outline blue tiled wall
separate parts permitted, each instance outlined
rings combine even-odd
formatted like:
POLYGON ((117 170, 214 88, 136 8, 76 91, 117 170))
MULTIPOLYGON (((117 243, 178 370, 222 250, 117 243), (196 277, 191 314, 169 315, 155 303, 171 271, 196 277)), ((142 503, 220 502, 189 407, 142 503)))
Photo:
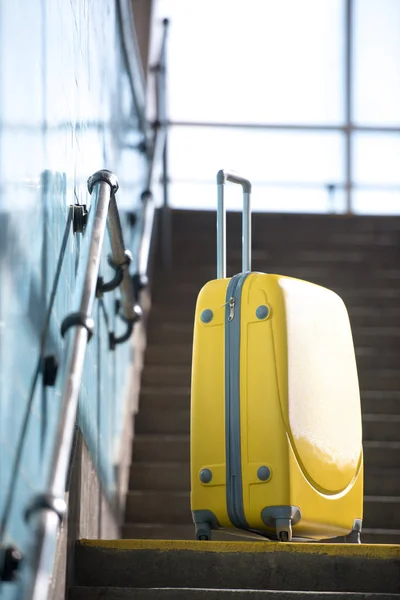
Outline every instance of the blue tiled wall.
MULTIPOLYGON (((23 517, 24 510, 34 493, 45 491, 60 406, 64 344, 59 330, 62 320, 75 306, 77 274, 82 267, 80 257, 88 236, 73 232, 71 206, 77 203, 91 205, 86 186, 87 177, 100 168, 112 169, 120 179, 121 189, 117 199, 124 210, 136 210, 144 187, 146 162, 137 150, 127 148, 126 141, 139 140, 129 83, 120 43, 116 2, 111 0, 0 0, 0 509, 1 541, 26 548, 31 535, 23 517), (62 364, 55 387, 43 387, 41 371, 42 357, 54 354, 62 364)), ((119 346, 113 353, 108 348, 108 332, 118 326, 114 312, 116 293, 111 293, 95 306, 96 333, 87 350, 78 419, 106 492, 112 497, 114 486, 115 435, 121 428, 130 354, 129 344, 119 346)), ((16 584, 2 584, 0 598, 21 597, 16 584)), ((106 235, 100 273, 106 278, 112 275, 106 261, 110 246, 106 235)), ((125 228, 126 240, 132 240, 132 232, 125 228)))

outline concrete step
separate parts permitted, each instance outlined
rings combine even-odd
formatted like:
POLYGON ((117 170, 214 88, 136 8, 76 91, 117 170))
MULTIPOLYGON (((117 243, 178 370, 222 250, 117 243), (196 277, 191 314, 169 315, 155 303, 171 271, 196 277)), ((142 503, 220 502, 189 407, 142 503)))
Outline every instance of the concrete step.
POLYGON ((398 366, 399 362, 398 353, 400 350, 400 339, 392 340, 389 337, 385 347, 380 347, 376 345, 372 347, 361 346, 355 347, 356 360, 358 369, 361 373, 370 369, 391 368, 398 366))
POLYGON ((352 331, 354 344, 357 352, 363 349, 370 351, 381 351, 386 356, 396 352, 400 346, 400 327, 395 327, 392 325, 387 327, 379 326, 375 326, 372 322, 369 326, 357 327, 353 327, 352 331))
POLYGON ((167 435, 176 434, 184 434, 189 433, 190 425, 190 412, 189 408, 183 409, 173 407, 160 409, 153 411, 151 407, 141 409, 135 419, 135 432, 139 434, 148 434, 146 433, 167 435))
POLYGON ((384 391, 370 390, 362 391, 361 398, 362 409, 364 413, 375 414, 400 414, 400 391, 394 390, 384 391))
MULTIPOLYGON (((399 318, 398 314, 399 306, 398 302, 399 298, 398 287, 393 289, 389 287, 373 289, 360 285, 354 288, 349 286, 335 288, 328 286, 341 296, 349 313, 353 329, 359 326, 371 327, 385 327, 390 335, 399 335, 399 318)), ((158 332, 164 322, 185 323, 192 323, 198 294, 207 281, 214 278, 213 276, 209 278, 196 280, 192 284, 193 288, 190 292, 182 291, 180 283, 170 282, 168 289, 160 290, 160 294, 153 290, 153 306, 149 321, 150 331, 154 324, 158 332)))
MULTIPOLYGON (((130 491, 127 496, 125 523, 149 523, 188 524, 192 522, 190 507, 190 491, 143 490, 138 491, 130 491)), ((366 528, 395 529, 400 529, 400 496, 389 496, 364 496, 364 522, 366 528)))
MULTIPOLYGON (((330 246, 321 244, 320 249, 314 245, 297 248, 293 245, 284 246, 254 241, 252 249, 251 264, 251 270, 272 273, 279 273, 306 279, 314 274, 325 277, 330 273, 334 273, 337 279, 352 281, 350 274, 353 270, 355 279, 367 281, 392 281, 399 277, 399 268, 396 258, 397 249, 393 252, 393 247, 379 248, 375 252, 364 247, 352 248, 348 246, 344 248, 330 246)), ((184 247, 180 244, 174 245, 172 260, 178 271, 187 271, 200 268, 202 276, 207 271, 216 273, 216 244, 210 241, 210 248, 201 247, 195 248, 191 245, 184 247)), ((236 242, 227 249, 227 273, 233 273, 240 271, 242 267, 242 253, 236 242)), ((161 277, 165 278, 165 274, 160 273, 161 277)))
POLYGON ((400 441, 400 415, 392 414, 384 415, 386 414, 363 414, 363 438, 364 440, 393 442, 400 441))
POLYGON ((368 464, 365 465, 365 470, 364 493, 371 496, 400 496, 400 469, 392 468, 370 468, 368 464))
POLYGON ((187 524, 192 522, 188 488, 184 491, 147 490, 133 491, 129 491, 126 498, 125 523, 152 523, 156 522, 170 524, 187 524))
MULTIPOLYGON (((157 490, 186 491, 190 489, 190 462, 164 462, 138 462, 132 465, 130 475, 130 490, 157 490)), ((365 478, 364 493, 368 495, 385 496, 400 496, 400 469, 392 468, 371 468, 366 463, 365 470, 365 478)))
MULTIPOLYGON (((172 408, 178 408, 182 409, 190 407, 190 387, 180 386, 171 387, 155 386, 147 386, 142 388, 140 399, 140 409, 148 409, 154 411, 161 409, 172 408)), ((400 391, 395 390, 389 391, 384 391, 368 390, 362 392, 361 399, 363 412, 373 414, 400 414, 400 391)))
MULTIPOLYGON (((75 587, 70 590, 69 600, 159 600, 183 600, 187 598, 191 600, 226 600, 230 599, 247 600, 342 600, 344 595, 340 592, 315 592, 311 593, 305 592, 294 592, 259 590, 245 590, 194 588, 132 588, 110 587, 75 587)), ((347 600, 399 600, 400 595, 394 594, 346 593, 347 600)))
MULTIPOLYGON (((133 523, 124 526, 124 534, 121 536, 125 539, 166 539, 195 540, 195 529, 193 523, 182 525, 173 525, 154 523, 133 523)), ((267 537, 255 534, 252 532, 248 532, 232 528, 228 529, 213 530, 212 535, 212 541, 231 541, 251 543, 265 543, 267 537)), ((302 543, 311 543, 302 539, 293 538, 293 542, 302 543)))
MULTIPOLYGON (((397 289, 400 278, 398 267, 393 258, 391 268, 385 269, 388 260, 386 257, 371 264, 371 258, 364 255, 363 262, 352 263, 345 257, 342 261, 330 262, 316 254, 314 259, 310 259, 306 262, 300 259, 284 261, 280 259, 261 260, 252 260, 252 272, 275 274, 311 282, 346 296, 346 290, 356 289, 357 287, 381 290, 376 297, 387 296, 382 290, 386 289, 397 289)), ((176 268, 177 272, 169 282, 171 292, 181 280, 202 286, 208 281, 216 278, 216 264, 215 259, 197 259, 191 254, 187 257, 188 263, 180 265, 178 258, 176 268)), ((234 262, 228 254, 227 272, 228 276, 241 272, 242 268, 241 259, 234 262)), ((158 281, 159 287, 154 288, 155 298, 164 297, 160 293, 162 284, 166 289, 167 283, 163 281, 158 281)))
MULTIPOLYGON (((161 462, 177 462, 181 461, 185 462, 189 462, 190 442, 189 435, 159 435, 143 434, 135 436, 133 448, 133 458, 135 463, 148 461, 161 462)), ((364 456, 365 464, 371 468, 400 468, 400 442, 365 441, 363 445, 364 447, 364 456)))
POLYGON ((159 312, 160 318, 155 318, 153 313, 151 313, 147 334, 148 346, 171 343, 172 339, 176 343, 182 343, 191 345, 193 340, 193 330, 194 312, 189 321, 178 321, 170 320, 167 314, 164 320, 159 312))
POLYGON ((362 543, 373 544, 387 544, 400 545, 400 529, 395 530, 391 529, 385 529, 363 528, 362 535, 362 543))
POLYGON ((363 523, 365 528, 384 529, 400 529, 400 496, 382 496, 384 495, 369 496, 365 495, 364 498, 364 512, 363 523))
POLYGON ((147 346, 145 358, 146 365, 159 364, 166 362, 169 364, 182 365, 191 365, 192 359, 192 344, 183 344, 171 342, 169 345, 168 342, 163 344, 154 343, 147 346))
MULTIPOLYGON (((390 246, 384 246, 369 248, 364 245, 355 246, 324 243, 313 240, 307 244, 287 241, 286 246, 284 240, 265 240, 253 236, 252 245, 252 264, 262 263, 264 271, 271 265, 296 265, 302 264, 309 266, 323 263, 329 266, 333 264, 340 264, 347 268, 356 265, 365 264, 367 269, 371 269, 378 264, 385 270, 390 268, 394 269, 398 266, 394 260, 397 248, 390 246)), ((183 267, 207 265, 216 265, 216 239, 208 236, 204 239, 199 241, 194 240, 190 243, 175 239, 172 245, 172 258, 176 265, 183 267), (190 254, 186 251, 191 250, 190 254)), ((240 247, 241 233, 235 240, 227 242, 227 259, 228 263, 240 265, 242 252, 240 247)))
POLYGON ((182 435, 135 434, 133 446, 133 460, 135 464, 145 461, 170 462, 182 461, 189 462, 190 440, 188 434, 182 435))
MULTIPOLYGON (((156 411, 152 410, 151 406, 141 408, 135 419, 135 431, 139 434, 182 434, 189 433, 190 423, 190 409, 170 407, 171 408, 160 408, 156 411)), ((363 439, 374 441, 400 441, 400 415, 394 414, 367 414, 363 413, 363 439)))
MULTIPOLYGON (((370 258, 370 263, 385 258, 393 259, 397 248, 395 244, 383 245, 352 244, 347 241, 341 244, 336 241, 332 242, 310 232, 310 239, 306 240, 303 231, 303 240, 292 239, 285 235, 285 227, 279 236, 266 237, 265 232, 258 231, 254 228, 252 239, 253 260, 266 262, 279 261, 296 261, 300 258, 304 263, 319 259, 324 262, 346 262, 351 264, 363 262, 366 258, 370 258)), ((184 251, 189 246, 192 250, 190 256, 196 263, 202 261, 215 261, 216 247, 215 224, 211 231, 203 232, 203 238, 197 237, 195 232, 190 240, 185 236, 177 235, 172 242, 173 257, 183 265, 187 262, 188 255, 184 251)), ((228 231, 227 242, 228 260, 241 261, 241 228, 237 231, 228 231)), ((386 266, 385 261, 382 266, 386 266)))
MULTIPOLYGON (((158 344, 163 340, 167 343, 179 343, 183 341, 192 345, 195 311, 195 300, 191 303, 183 304, 178 307, 176 305, 171 307, 155 305, 149 323, 149 345, 158 344)), ((379 344, 384 346, 388 343, 394 343, 400 339, 400 318, 396 317, 390 318, 386 314, 385 308, 382 318, 376 314, 370 317, 358 312, 363 307, 357 307, 349 312, 353 335, 357 346, 375 346, 379 344)), ((381 310, 376 307, 376 311, 381 310)))
MULTIPOLYGON (((304 217, 310 217, 311 215, 266 213, 252 212, 252 228, 265 244, 265 240, 272 240, 282 244, 287 240, 285 233, 290 232, 291 236, 289 241, 296 238, 296 243, 301 243, 305 245, 319 241, 329 243, 337 243, 341 246, 345 243, 370 247, 374 245, 378 246, 397 245, 399 234, 396 224, 387 224, 378 222, 374 216, 374 221, 366 222, 362 221, 363 217, 352 217, 350 222, 345 222, 344 215, 324 215, 317 220, 317 215, 312 215, 313 219, 304 217), (307 236, 303 235, 306 230, 307 236)), ((208 211, 193 214, 183 213, 179 217, 174 210, 172 224, 174 235, 173 239, 189 240, 191 231, 198 241, 205 240, 204 233, 216 235, 216 212, 208 211), (187 230, 188 226, 192 226, 191 230, 187 230), (204 232, 204 228, 211 230, 204 232)), ((235 239, 232 234, 241 235, 241 216, 239 211, 227 211, 228 243, 235 239)))
MULTIPOLYGON (((193 286, 192 292, 180 292, 180 280, 170 281, 162 286, 159 292, 156 288, 153 291, 154 311, 151 317, 152 321, 161 311, 165 318, 170 314, 183 319, 190 311, 194 312, 197 296, 203 286, 210 280, 215 279, 215 274, 208 269, 203 277, 196 271, 193 275, 189 272, 180 274, 185 285, 190 281, 193 286)), ((390 285, 386 283, 381 286, 372 287, 361 283, 356 287, 357 283, 353 281, 352 285, 340 285, 330 278, 324 281, 324 286, 337 293, 343 299, 351 316, 355 309, 362 308, 368 304, 373 305, 376 310, 388 309, 393 310, 397 308, 400 297, 400 291, 398 282, 394 282, 390 285)), ((321 281, 314 281, 314 278, 303 277, 303 279, 322 285, 321 281)), ((229 270, 228 273, 233 274, 241 271, 229 270)))
MULTIPOLYGON (((293 228, 288 228, 282 224, 278 226, 282 228, 280 232, 269 230, 268 234, 259 228, 259 223, 253 218, 252 246, 255 256, 259 256, 259 252, 268 250, 276 255, 289 255, 300 249, 304 252, 309 251, 315 251, 319 246, 324 252, 341 253, 355 253, 356 255, 360 252, 371 256, 387 253, 393 255, 398 247, 398 240, 390 239, 385 240, 381 239, 378 243, 373 242, 369 245, 366 240, 371 236, 358 236, 353 244, 349 235, 339 235, 329 227, 325 227, 319 232, 303 230, 299 232, 293 228)), ((190 240, 187 235, 177 231, 172 243, 173 251, 178 254, 184 246, 188 246, 192 242, 194 249, 197 253, 212 257, 216 246, 216 228, 214 223, 208 231, 204 231, 202 238, 198 232, 193 231, 193 236, 190 240)), ((230 253, 239 252, 241 239, 241 226, 234 228, 228 225, 227 249, 230 253)), ((183 261, 186 256, 182 256, 183 261)))
MULTIPOLYGON (((193 523, 187 524, 182 524, 148 523, 128 523, 123 527, 122 537, 125 539, 132 539, 185 540, 195 540, 195 528, 193 523)), ((231 530, 225 530, 213 531, 212 536, 212 541, 236 541, 255 542, 265 543, 265 538, 233 529, 231 530)))
MULTIPOLYGON (((160 364, 149 364, 145 366, 142 376, 142 386, 165 387, 190 387, 191 383, 191 368, 190 364, 180 365, 169 364, 164 362, 160 364)), ((394 392, 400 390, 400 370, 396 368, 388 368, 379 366, 359 371, 359 380, 361 392, 369 391, 382 390, 386 392, 390 391, 394 392)))
MULTIPOLYGON (((368 235, 371 243, 375 240, 385 239, 392 236, 397 240, 400 226, 398 222, 399 218, 395 216, 340 214, 315 214, 252 212, 253 227, 259 227, 261 231, 274 233, 278 237, 279 230, 286 228, 298 233, 300 239, 309 240, 309 235, 304 239, 303 230, 308 227, 313 235, 318 236, 322 230, 327 230, 333 234, 343 236, 349 234, 351 239, 368 235)), ((177 234, 184 236, 188 234, 187 225, 193 225, 193 230, 200 236, 204 227, 215 228, 216 214, 215 209, 211 210, 171 210, 172 225, 177 234)), ((227 226, 236 227, 241 231, 241 212, 228 209, 226 217, 227 221, 227 226)))
MULTIPOLYGON (((144 462, 132 464, 130 472, 130 482, 129 486, 130 490, 167 490, 186 491, 190 489, 190 462, 163 462, 144 462)), ((374 487, 372 493, 376 493, 374 487)), ((399 494, 400 492, 400 484, 399 486, 399 494)))
MULTIPOLYGON (((344 271, 344 265, 331 265, 329 269, 324 266, 316 267, 299 267, 280 265, 262 264, 257 262, 253 265, 252 272, 270 273, 310 282, 336 292, 342 297, 349 308, 363 306, 363 300, 369 297, 355 292, 359 288, 367 290, 369 295, 373 296, 375 305, 382 303, 389 308, 395 308, 395 304, 389 299, 397 296, 396 291, 399 285, 400 278, 390 278, 388 272, 385 278, 378 265, 376 271, 366 272, 363 265, 359 266, 361 275, 355 275, 354 270, 344 271)), ((160 287, 153 287, 153 298, 155 303, 171 307, 175 305, 180 306, 194 305, 200 289, 208 282, 216 278, 215 267, 209 266, 202 268, 200 264, 184 271, 178 270, 179 275, 175 275, 174 279, 167 282, 158 282, 160 287), (181 281, 191 285, 181 292, 181 281)), ((227 273, 229 277, 241 271, 241 264, 227 264, 227 273)))
MULTIPOLYGON (((342 249, 344 246, 355 250, 360 247, 373 250, 389 248, 395 249, 398 245, 398 230, 388 230, 387 225, 382 226, 374 224, 369 225, 370 229, 364 229, 365 225, 361 225, 360 221, 348 223, 341 221, 332 222, 325 214, 325 219, 303 220, 298 216, 290 218, 281 216, 277 218, 271 213, 264 215, 257 213, 252 214, 252 226, 254 242, 254 247, 269 245, 276 247, 309 247, 322 246, 342 249)), ((196 246, 203 245, 207 247, 205 241, 215 244, 216 226, 216 216, 214 212, 204 221, 201 215, 196 215, 196 220, 184 216, 178 224, 173 222, 173 241, 177 245, 195 240, 196 246), (194 237, 189 238, 192 232, 194 237)), ((227 240, 229 247, 238 246, 241 236, 241 225, 239 213, 227 213, 227 227, 228 231, 227 240)))
MULTIPOLYGON (((283 275, 311 281, 318 280, 327 287, 341 284, 352 288, 356 282, 371 287, 381 287, 390 286, 400 279, 400 269, 396 260, 398 249, 395 253, 392 249, 382 249, 377 252, 365 251, 364 247, 357 250, 345 249, 317 248, 311 246, 307 249, 297 249, 292 246, 286 249, 263 244, 257 250, 253 244, 251 262, 251 271, 283 275)), ((195 249, 191 244, 185 248, 179 247, 179 253, 174 255, 172 259, 175 267, 170 274, 159 271, 154 288, 157 292, 169 282, 185 281, 189 283, 216 278, 216 253, 215 246, 207 251, 195 249)), ((235 246, 227 251, 227 276, 240 272, 242 268, 241 250, 235 246)))
MULTIPOLYGON (((333 261, 318 259, 317 255, 306 262, 293 259, 294 252, 291 258, 285 261, 278 257, 269 259, 257 260, 252 259, 251 271, 295 278, 313 283, 331 289, 337 293, 358 287, 378 290, 391 289, 396 289, 400 279, 400 275, 395 257, 384 257, 373 262, 374 258, 364 255, 363 261, 352 263, 345 257, 341 260, 333 261)), ((175 270, 168 279, 162 274, 153 288, 155 297, 162 298, 162 289, 171 291, 179 287, 182 282, 192 286, 191 291, 203 285, 207 282, 216 278, 216 258, 195 258, 187 249, 185 258, 175 260, 176 266, 175 270)), ((242 271, 242 265, 241 258, 233 261, 229 254, 226 269, 228 278, 242 271)), ((386 294, 380 290, 378 298, 386 294)))
POLYGON ((360 321, 366 320, 365 325, 372 320, 377 319, 381 323, 389 326, 392 324, 398 325, 400 318, 400 307, 396 306, 389 308, 383 313, 378 314, 375 306, 366 302, 364 306, 358 306, 349 309, 351 319, 355 320, 360 319, 360 321))
POLYGON ((366 391, 378 390, 391 391, 396 391, 400 389, 400 370, 392 368, 372 368, 359 373, 359 382, 361 391, 361 395, 366 391))
POLYGON ((393 593, 400 593, 400 548, 393 546, 386 547, 351 544, 280 544, 272 542, 254 543, 140 540, 83 540, 76 548, 75 573, 77 586, 109 587, 113 586, 142 588, 150 585, 163 588, 170 587, 229 589, 281 590, 290 591, 306 590, 311 591, 393 593))
MULTIPOLYGON (((155 305, 149 322, 148 337, 149 347, 163 343, 167 344, 171 343, 192 345, 194 322, 194 301, 187 311, 186 308, 166 310, 155 305)), ((384 347, 388 344, 399 343, 400 339, 400 317, 391 317, 386 314, 386 310, 378 316, 377 314, 369 316, 359 308, 350 313, 353 335, 356 345, 370 347, 384 347), (355 313, 356 310, 361 312, 355 313)))
MULTIPOLYGON (((304 261, 308 260, 310 255, 319 254, 332 260, 341 260, 343 256, 354 262, 359 262, 365 256, 370 256, 372 260, 376 257, 386 256, 393 257, 398 247, 398 243, 386 244, 370 244, 365 243, 352 244, 349 239, 339 242, 337 238, 333 240, 329 239, 331 231, 327 229, 319 235, 314 232, 302 231, 303 237, 299 240, 299 232, 291 232, 290 238, 284 234, 289 233, 283 225, 280 233, 270 231, 268 237, 265 232, 258 228, 258 224, 254 221, 252 240, 252 248, 255 261, 272 258, 285 260, 292 258, 296 259, 296 255, 300 254, 304 261), (310 234, 307 240, 305 233, 310 234), (322 233, 325 233, 325 240, 322 233)), ((172 242, 173 251, 177 253, 177 259, 184 261, 187 256, 181 251, 191 245, 193 256, 199 259, 203 257, 215 260, 216 248, 216 229, 215 224, 206 232, 202 232, 204 236, 198 236, 198 232, 193 232, 193 237, 189 240, 187 236, 177 233, 172 242)), ((233 260, 239 260, 241 256, 241 224, 238 229, 228 230, 227 245, 228 256, 233 260)))
POLYGON ((146 539, 169 540, 195 540, 195 529, 193 524, 173 524, 171 525, 167 523, 125 523, 122 529, 122 539, 146 539))
MULTIPOLYGON (((169 540, 195 540, 195 529, 193 523, 182 525, 171 525, 163 523, 137 523, 129 524, 124 525, 122 532, 122 537, 126 539, 146 539, 169 540)), ((400 544, 400 529, 396 530, 390 529, 379 529, 363 528, 362 535, 362 544, 400 544)), ((221 531, 213 531, 212 538, 215 541, 238 541, 238 537, 233 532, 221 531)), ((250 538, 245 541, 256 541, 250 538)), ((259 542, 264 543, 260 537, 259 542)), ((239 540, 244 541, 242 537, 239 540)))
POLYGON ((376 467, 379 468, 400 468, 400 442, 365 441, 363 445, 364 449, 364 456, 365 464, 372 468, 376 467))
MULTIPOLYGON (((369 337, 370 345, 357 345, 357 340, 354 335, 356 346, 356 359, 359 370, 374 368, 389 368, 398 365, 399 360, 397 354, 400 349, 400 336, 396 338, 392 338, 388 337, 384 346, 377 345, 373 337, 369 337)), ((164 343, 152 343, 148 345, 146 352, 146 365, 161 365, 164 361, 170 365, 183 365, 190 366, 192 363, 192 343, 188 343, 170 342, 164 341, 164 343)))
POLYGON ((147 386, 153 386, 157 385, 177 387, 178 386, 183 386, 190 387, 191 381, 191 369, 189 365, 184 366, 176 365, 161 364, 159 365, 146 365, 143 371, 142 378, 142 385, 147 386))
MULTIPOLYGON (((177 315, 176 321, 171 318, 173 315, 165 313, 165 319, 160 313, 160 318, 155 321, 150 321, 148 333, 148 344, 147 351, 149 358, 153 348, 158 346, 183 345, 190 348, 191 354, 193 341, 194 308, 186 315, 186 319, 182 319, 182 314, 177 315)), ((353 337, 356 348, 371 348, 378 351, 381 348, 388 349, 386 353, 390 353, 396 354, 400 346, 400 317, 396 326, 394 322, 385 327, 383 320, 379 326, 374 326, 372 322, 366 319, 365 324, 356 326, 353 318, 350 317, 353 329, 353 337)))
POLYGON ((186 386, 165 387, 161 386, 153 386, 143 386, 140 393, 140 400, 139 409, 146 409, 148 406, 151 410, 155 410, 172 407, 177 408, 188 408, 190 405, 190 387, 186 386))
MULTIPOLYGON (((251 258, 251 268, 253 272, 262 272, 292 276, 306 279, 316 277, 326 279, 331 276, 333 281, 342 281, 350 284, 355 281, 362 281, 373 285, 383 281, 390 283, 400 279, 400 269, 397 259, 398 247, 394 252, 393 247, 381 248, 374 250, 363 247, 353 248, 349 246, 341 248, 313 242, 307 246, 272 244, 253 239, 251 258)), ((214 278, 216 271, 216 244, 207 239, 208 248, 196 247, 195 243, 184 246, 180 244, 175 245, 172 258, 175 268, 169 273, 160 269, 156 271, 155 289, 158 290, 169 281, 194 281, 196 275, 199 280, 214 278)), ((239 272, 242 267, 242 253, 238 243, 227 245, 227 275, 239 272)))
MULTIPOLYGON (((331 222, 325 214, 326 220, 305 221, 294 217, 291 222, 285 218, 274 218, 271 212, 266 221, 260 213, 252 213, 252 226, 255 249, 268 245, 285 249, 288 245, 306 248, 320 245, 334 249, 352 248, 354 252, 359 247, 373 250, 389 248, 395 249, 398 245, 398 238, 399 234, 397 230, 388 231, 385 225, 385 230, 361 230, 359 222, 346 225, 342 222, 331 222)), ((173 223, 173 241, 177 246, 182 243, 190 243, 191 239, 195 240, 197 246, 209 240, 211 246, 211 240, 215 242, 216 232, 216 217, 215 213, 203 220, 201 214, 195 222, 185 216, 181 220, 179 225, 173 223), (189 237, 192 232, 193 238, 189 237)), ((242 226, 237 213, 227 213, 227 244, 229 248, 237 247, 240 243, 242 226)))

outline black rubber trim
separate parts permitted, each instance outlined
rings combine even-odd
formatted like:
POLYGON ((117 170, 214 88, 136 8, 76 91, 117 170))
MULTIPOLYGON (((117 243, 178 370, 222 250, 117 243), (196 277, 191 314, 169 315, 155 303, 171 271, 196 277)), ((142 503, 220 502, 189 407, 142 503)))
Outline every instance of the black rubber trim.
POLYGON ((94 320, 90 317, 79 312, 75 312, 67 316, 63 321, 61 327, 61 334, 63 338, 69 329, 74 326, 81 326, 85 328, 88 332, 88 341, 92 338, 94 331, 94 320))
POLYGON ((109 333, 109 346, 110 350, 114 350, 116 346, 123 343, 129 339, 132 333, 134 325, 134 320, 131 320, 126 322, 126 329, 125 333, 119 336, 116 336, 113 331, 109 333))
POLYGON ((132 253, 129 250, 125 249, 124 252, 124 261, 118 264, 113 260, 112 256, 108 256, 108 261, 109 265, 115 269, 118 268, 123 268, 127 267, 132 263, 133 259, 132 253))
POLYGON ((115 271, 115 276, 110 280, 105 283, 103 278, 99 276, 97 281, 96 292, 96 297, 101 297, 105 293, 115 290, 121 284, 124 275, 124 271, 122 267, 118 266, 119 267, 113 267, 115 271))
POLYGON ((0 545, 0 582, 14 582, 17 578, 17 572, 23 559, 23 555, 17 547, 12 545, 4 547, 0 545))
POLYGON ((96 172, 88 178, 87 185, 88 190, 91 195, 95 185, 101 182, 107 183, 111 189, 111 195, 115 195, 119 188, 118 180, 114 173, 105 169, 103 169, 96 172))
POLYGON ((50 494, 41 494, 34 497, 32 501, 25 511, 24 516, 26 522, 28 522, 31 516, 35 513, 40 511, 47 510, 54 512, 59 518, 61 522, 66 511, 66 505, 64 500, 50 494))

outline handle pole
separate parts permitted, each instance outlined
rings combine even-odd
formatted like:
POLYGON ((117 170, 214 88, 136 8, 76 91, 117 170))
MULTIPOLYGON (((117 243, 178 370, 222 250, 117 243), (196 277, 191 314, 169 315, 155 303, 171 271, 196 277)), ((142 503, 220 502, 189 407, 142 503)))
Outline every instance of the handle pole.
POLYGON ((251 207, 250 203, 251 189, 251 185, 249 180, 233 172, 224 170, 220 170, 217 174, 217 187, 218 193, 217 216, 217 278, 226 278, 226 211, 224 197, 224 187, 225 181, 229 181, 241 185, 243 192, 242 232, 242 271, 246 272, 251 270, 251 207))
POLYGON ((226 278, 226 214, 224 198, 224 184, 219 182, 217 186, 218 192, 217 221, 217 278, 226 278))
POLYGON ((251 271, 251 220, 250 197, 250 192, 243 192, 243 202, 242 225, 242 272, 246 272, 251 271))

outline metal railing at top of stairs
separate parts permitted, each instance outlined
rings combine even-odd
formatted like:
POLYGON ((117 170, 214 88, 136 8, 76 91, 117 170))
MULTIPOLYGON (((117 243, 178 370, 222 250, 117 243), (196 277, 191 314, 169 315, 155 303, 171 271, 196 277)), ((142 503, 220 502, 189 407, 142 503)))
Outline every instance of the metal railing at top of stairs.
POLYGON ((163 25, 163 33, 160 52, 157 62, 150 68, 155 77, 155 85, 156 117, 152 124, 155 135, 154 135, 156 142, 153 146, 153 164, 159 164, 162 160, 162 179, 161 177, 163 199, 161 209, 161 260, 164 268, 169 268, 172 262, 171 249, 171 225, 168 192, 168 125, 167 102, 167 39, 169 23, 169 19, 164 19, 162 23, 163 25))
MULTIPOLYGON (((98 171, 88 179, 88 190, 92 197, 92 204, 85 227, 89 242, 86 255, 82 259, 86 265, 77 282, 76 289, 82 290, 77 311, 68 315, 62 323, 61 332, 66 339, 66 349, 64 359, 64 379, 60 413, 56 437, 56 447, 52 457, 47 492, 35 496, 26 509, 25 517, 33 532, 31 546, 27 551, 29 573, 27 589, 22 600, 42 600, 47 599, 60 524, 66 511, 66 504, 64 498, 67 475, 70 461, 86 347, 93 333, 94 322, 91 316, 95 298, 120 286, 121 300, 117 312, 126 325, 126 331, 120 336, 110 333, 110 349, 130 338, 134 323, 141 317, 141 309, 138 302, 140 292, 146 284, 154 221, 155 207, 152 191, 155 166, 165 154, 167 131, 166 103, 165 55, 168 20, 163 21, 164 30, 159 61, 154 70, 156 74, 156 90, 157 118, 153 126, 153 136, 149 143, 141 90, 137 93, 135 78, 138 72, 138 61, 137 48, 132 48, 133 31, 126 26, 127 0, 119 0, 118 5, 128 69, 136 110, 140 113, 148 159, 148 167, 145 190, 142 195, 142 214, 136 262, 137 269, 133 278, 128 270, 132 259, 130 252, 125 249, 120 218, 115 196, 118 189, 118 180, 112 172, 105 170, 98 171), (100 261, 106 227, 109 231, 111 250, 110 265, 115 269, 115 276, 106 283, 99 276, 100 261), (135 57, 129 56, 134 49, 135 57)), ((1 546, 0 551, 0 581, 14 580, 21 557, 18 548, 1 546)), ((78 227, 83 225, 78 218, 84 214, 77 213, 78 227)), ((166 184, 166 178, 164 173, 164 189, 166 184)))
MULTIPOLYGON (((139 234, 140 241, 137 253, 137 270, 133 278, 135 289, 137 296, 147 284, 147 277, 155 212, 155 203, 152 191, 155 183, 155 166, 162 163, 163 203, 163 210, 167 205, 167 182, 165 158, 167 145, 168 133, 167 105, 166 94, 166 48, 169 20, 164 18, 160 52, 158 60, 151 70, 154 76, 155 86, 156 117, 152 124, 153 136, 146 149, 149 165, 146 180, 145 190, 142 194, 142 211, 141 228, 139 234)), ((164 232, 166 228, 165 218, 162 217, 162 240, 170 236, 164 232)))
MULTIPOLYGON (((158 59, 155 65, 151 67, 150 71, 154 75, 156 116, 152 124, 153 137, 147 150, 149 161, 149 167, 146 182, 146 188, 142 195, 143 206, 139 250, 138 248, 137 272, 135 276, 135 283, 139 290, 146 284, 151 239, 153 228, 155 209, 155 204, 152 192, 155 178, 155 166, 162 164, 163 202, 163 210, 167 205, 167 179, 165 158, 168 138, 168 128, 166 87, 166 51, 169 20, 163 19, 163 30, 158 59)), ((166 239, 165 228, 165 219, 162 217, 162 241, 166 239)), ((164 248, 162 249, 163 260, 167 260, 164 256, 164 248)))

